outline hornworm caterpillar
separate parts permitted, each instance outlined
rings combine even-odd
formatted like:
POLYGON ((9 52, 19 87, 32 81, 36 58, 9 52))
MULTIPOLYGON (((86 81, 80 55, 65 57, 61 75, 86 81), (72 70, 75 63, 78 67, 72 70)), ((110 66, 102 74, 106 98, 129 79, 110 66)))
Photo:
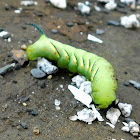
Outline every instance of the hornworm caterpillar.
POLYGON ((78 49, 69 45, 63 44, 59 42, 47 37, 44 33, 38 26, 34 24, 29 24, 34 26, 40 31, 41 35, 40 39, 33 44, 28 47, 27 50, 27 55, 29 59, 30 60, 34 60, 38 58, 39 57, 45 57, 51 60, 55 60, 56 61, 59 68, 68 68, 70 72, 77 73, 81 74, 86 76, 86 78, 92 81, 92 96, 94 103, 98 105, 99 108, 107 108, 116 99, 117 83, 114 71, 112 65, 106 60, 105 59, 94 54, 81 49, 78 49))

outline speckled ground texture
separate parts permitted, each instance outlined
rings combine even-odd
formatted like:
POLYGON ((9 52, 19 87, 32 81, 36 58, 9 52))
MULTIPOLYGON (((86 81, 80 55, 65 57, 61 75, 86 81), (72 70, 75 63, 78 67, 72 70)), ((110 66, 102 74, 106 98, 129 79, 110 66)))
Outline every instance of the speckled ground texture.
MULTIPOLYGON (((68 0, 68 8, 65 10, 54 8, 51 4, 47 4, 44 0, 40 1, 38 0, 38 6, 22 7, 20 4, 20 0, 1 0, 0 5, 0 26, 11 34, 13 34, 12 41, 9 43, 0 38, 0 67, 4 66, 11 63, 13 59, 9 57, 9 52, 13 49, 19 49, 22 44, 29 45, 29 40, 35 42, 40 36, 39 32, 34 29, 34 27, 28 26, 24 27, 26 23, 36 23, 43 29, 47 36, 64 43, 72 45, 99 55, 105 58, 110 62, 111 62, 116 72, 118 81, 118 88, 117 95, 121 102, 133 104, 133 110, 131 118, 140 124, 140 91, 131 86, 129 87, 124 86, 123 83, 131 80, 140 81, 140 29, 133 30, 107 25, 107 21, 111 19, 118 20, 123 14, 116 11, 111 11, 110 14, 95 11, 93 7, 90 16, 83 16, 73 8, 80 0, 68 0), (95 35, 104 41, 104 43, 100 44, 89 41, 86 39, 88 32, 94 35, 97 28, 102 29, 106 32, 102 35, 95 35), (14 10, 20 7, 24 10, 19 14, 14 13, 14 10), (74 27, 68 27, 66 22, 73 22, 75 23, 74 27), (59 34, 55 34, 51 33, 51 29, 58 29, 59 34), (82 35, 78 32, 83 32, 83 35, 82 35), (5 10, 8 5, 9 9, 5 10), (86 22, 90 22, 87 26, 86 22)), ((14 70, 5 74, 3 78, 0 78, 0 140, 110 140, 114 139, 121 140, 119 139, 131 140, 136 139, 128 133, 121 131, 122 123, 121 123, 124 119, 122 116, 118 119, 121 121, 117 123, 115 128, 113 131, 109 126, 105 126, 105 122, 101 123, 95 121, 92 125, 88 125, 85 123, 79 121, 73 122, 68 118, 81 109, 85 107, 81 104, 76 102, 72 95, 68 90, 68 86, 71 82, 71 78, 68 71, 59 69, 57 73, 53 75, 52 79, 48 81, 47 77, 40 80, 33 78, 30 73, 30 70, 34 68, 35 64, 32 63, 32 65, 26 66, 18 70, 14 70), (59 99, 61 102, 61 111, 56 111, 54 103, 54 99, 59 99), (26 110, 35 109, 39 112, 37 116, 30 115, 26 110), (24 129, 19 126, 19 121, 28 123, 28 129, 24 129), (33 127, 38 127, 41 133, 38 136, 33 133, 33 127), (46 87, 42 89, 38 84, 41 80, 45 80, 46 84, 46 87), (28 97, 31 99, 27 103, 26 107, 22 105, 24 97, 28 97), (7 104, 6 110, 2 112, 2 107, 7 104), (60 84, 64 86, 64 91, 60 88, 60 84)), ((132 13, 138 13, 139 11, 133 12, 127 7, 128 15, 132 13)), ((102 110, 100 111, 104 118, 107 110, 102 110)))

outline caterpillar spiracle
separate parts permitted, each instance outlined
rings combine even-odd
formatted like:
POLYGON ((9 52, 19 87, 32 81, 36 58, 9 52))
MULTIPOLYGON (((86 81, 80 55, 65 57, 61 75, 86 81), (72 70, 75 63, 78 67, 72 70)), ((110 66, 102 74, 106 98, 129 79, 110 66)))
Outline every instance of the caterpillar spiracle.
POLYGON ((35 60, 39 57, 44 57, 51 60, 55 60, 56 61, 59 68, 68 68, 70 72, 74 73, 78 73, 86 76, 86 78, 92 82, 92 96, 94 103, 98 105, 99 108, 106 108, 110 105, 111 105, 113 101, 115 101, 116 98, 117 84, 116 78, 114 70, 112 66, 108 61, 101 57, 94 54, 81 49, 76 48, 69 45, 63 44, 57 41, 47 37, 44 33, 39 27, 38 25, 34 24, 30 24, 37 28, 40 31, 41 35, 40 39, 33 44, 28 46, 26 52, 29 60, 35 60))

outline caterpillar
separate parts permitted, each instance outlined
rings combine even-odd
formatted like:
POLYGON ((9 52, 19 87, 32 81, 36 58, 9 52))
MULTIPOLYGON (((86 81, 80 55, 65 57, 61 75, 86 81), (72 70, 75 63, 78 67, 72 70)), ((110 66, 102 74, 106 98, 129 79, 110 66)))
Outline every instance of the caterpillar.
POLYGON ((116 76, 113 68, 111 64, 105 59, 95 54, 86 51, 81 49, 76 48, 72 46, 65 44, 59 42, 50 38, 48 38, 38 25, 34 24, 29 24, 33 26, 36 28, 40 31, 41 35, 41 36, 38 41, 31 45, 29 45, 26 51, 29 60, 35 60, 39 57, 44 57, 48 59, 56 61, 59 68, 68 68, 69 71, 73 73, 78 73, 81 75, 85 75, 87 79, 91 81, 92 83, 92 98, 94 103, 100 108, 108 108, 108 106, 112 104, 113 100, 114 102, 116 98, 117 85, 116 76))

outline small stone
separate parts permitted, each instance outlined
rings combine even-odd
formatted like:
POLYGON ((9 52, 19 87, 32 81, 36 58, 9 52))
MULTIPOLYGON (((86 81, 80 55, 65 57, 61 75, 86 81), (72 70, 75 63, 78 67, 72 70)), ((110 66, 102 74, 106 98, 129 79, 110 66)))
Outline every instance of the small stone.
POLYGON ((129 82, 125 82, 124 85, 125 86, 130 86, 130 83, 129 82))
POLYGON ((137 8, 135 9, 140 10, 140 5, 139 5, 135 7, 137 8))
POLYGON ((78 105, 76 101, 77 100, 72 100, 71 102, 73 107, 76 108, 78 105))
POLYGON ((50 80, 51 78, 52 80, 52 75, 49 75, 47 78, 50 80))
POLYGON ((100 29, 96 29, 96 33, 97 35, 101 35, 104 34, 104 30, 100 29))
POLYGON ((38 69, 34 68, 36 69, 32 69, 31 72, 32 76, 36 78, 42 78, 46 76, 46 75, 42 70, 38 69))
POLYGON ((129 83, 133 85, 136 89, 140 90, 140 83, 137 82, 133 80, 129 80, 129 83))
POLYGON ((26 30, 27 28, 24 24, 22 27, 23 30, 26 30))
POLYGON ((128 74, 129 73, 125 71, 124 74, 128 74))
POLYGON ((21 49, 26 50, 27 48, 27 46, 25 44, 21 46, 21 49))
POLYGON ((55 106, 56 110, 60 110, 60 106, 55 106))
POLYGON ((55 99, 55 106, 60 106, 61 102, 60 100, 55 99))
POLYGON ((20 125, 18 125, 17 128, 18 130, 22 130, 22 126, 20 125))
POLYGON ((67 0, 50 0, 50 3, 54 6, 61 9, 66 9, 67 7, 67 0))
POLYGON ((6 35, 5 36, 4 34, 3 39, 7 39, 12 35, 8 34, 6 35))
POLYGON ((15 80, 11 81, 15 84, 17 84, 17 81, 15 80))
POLYGON ((53 29, 50 31, 54 34, 57 34, 58 32, 58 30, 54 29, 53 29))
POLYGON ((22 10, 20 9, 18 9, 14 11, 16 14, 20 14, 22 10))
POLYGON ((28 127, 26 123, 25 122, 21 122, 20 124, 24 129, 28 129, 28 127))
POLYGON ((29 43, 32 44, 32 40, 28 40, 29 43))
POLYGON ((0 27, 0 32, 4 31, 4 29, 0 27))
POLYGON ((27 106, 27 103, 23 103, 23 106, 27 106))
POLYGON ((39 115, 38 114, 38 113, 35 109, 32 109, 27 111, 28 112, 32 115, 35 116, 39 115))
POLYGON ((14 59, 15 60, 22 65, 28 60, 27 58, 26 51, 19 49, 21 50, 13 50, 11 51, 12 55, 12 56, 14 59))
POLYGON ((39 135, 40 133, 40 131, 38 127, 34 127, 33 130, 33 131, 35 135, 39 135))
POLYGON ((3 79, 3 77, 4 76, 0 75, 0 79, 3 79))
POLYGON ((123 103, 119 103, 118 106, 121 111, 123 116, 125 117, 129 117, 131 115, 132 109, 132 105, 131 104, 123 103))
POLYGON ((5 112, 8 106, 9 105, 6 104, 2 105, 2 111, 5 112))
POLYGON ((108 11, 110 10, 105 9, 102 9, 103 12, 107 14, 111 13, 108 11))
POLYGON ((23 1, 22 0, 20 4, 23 6, 29 6, 38 5, 38 2, 30 0, 29 1, 25 0, 27 1, 24 0, 23 1))
POLYGON ((0 75, 2 75, 11 70, 13 70, 14 66, 15 68, 15 63, 11 64, 5 66, 1 68, 0 69, 0 75))
POLYGON ((74 23, 72 22, 68 22, 67 25, 69 27, 73 27, 74 25, 74 23))
POLYGON ((8 11, 12 8, 8 5, 6 5, 5 8, 6 11, 8 11))
POLYGON ((120 22, 113 20, 108 20, 107 24, 109 25, 120 26, 120 22))
POLYGON ((135 4, 131 4, 130 9, 133 11, 137 10, 136 9, 136 5, 135 4))
POLYGON ((38 17, 43 17, 44 16, 43 13, 39 12, 37 14, 38 17))
POLYGON ((123 3, 119 3, 117 6, 121 8, 125 8, 126 6, 127 5, 123 3))
POLYGON ((111 124, 115 125, 117 123, 118 119, 121 114, 120 110, 118 108, 114 108, 112 107, 107 111, 106 116, 106 117, 109 121, 110 119, 111 124))
POLYGON ((24 97, 23 100, 25 102, 29 101, 30 100, 29 97, 24 97))
POLYGON ((17 63, 15 66, 15 70, 18 70, 23 66, 19 63, 17 63))
POLYGON ((50 0, 45 0, 46 3, 50 3, 50 0))
POLYGON ((121 13, 125 14, 129 13, 123 8, 117 8, 117 11, 121 13))
POLYGON ((39 81, 38 84, 41 88, 45 88, 46 86, 45 80, 41 80, 43 81, 39 81))

